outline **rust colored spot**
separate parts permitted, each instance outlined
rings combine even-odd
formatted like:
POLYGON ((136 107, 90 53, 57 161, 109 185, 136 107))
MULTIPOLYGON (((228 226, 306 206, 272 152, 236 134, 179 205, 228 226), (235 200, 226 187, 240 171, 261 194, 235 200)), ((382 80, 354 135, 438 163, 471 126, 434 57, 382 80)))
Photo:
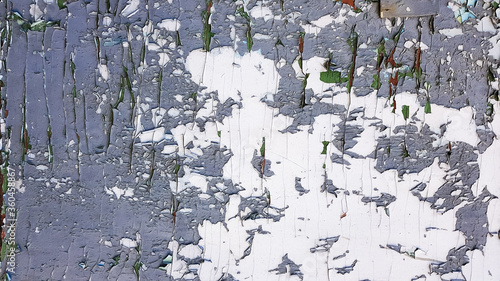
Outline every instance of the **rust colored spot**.
POLYGON ((355 8, 354 1, 355 0, 341 0, 342 3, 349 5, 354 8, 355 8))

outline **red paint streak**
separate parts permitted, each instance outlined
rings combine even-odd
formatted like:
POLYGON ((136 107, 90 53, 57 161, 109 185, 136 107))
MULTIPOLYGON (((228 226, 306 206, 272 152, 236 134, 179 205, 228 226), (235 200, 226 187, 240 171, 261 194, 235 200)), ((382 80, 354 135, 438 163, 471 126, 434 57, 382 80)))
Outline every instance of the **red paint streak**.
POLYGON ((212 1, 209 1, 207 5, 207 14, 210 15, 211 11, 212 1))
POLYGON ((419 47, 416 54, 416 57, 415 68, 417 72, 420 68, 420 62, 421 52, 421 48, 419 47))
POLYGON ((397 65, 395 61, 394 60, 393 56, 395 52, 395 47, 391 52, 387 60, 388 63, 391 64, 392 67, 396 67, 397 65))
POLYGON ((23 129, 23 133, 24 145, 23 143, 24 147, 26 153, 27 152, 29 148, 28 135, 26 128, 24 131, 23 129))

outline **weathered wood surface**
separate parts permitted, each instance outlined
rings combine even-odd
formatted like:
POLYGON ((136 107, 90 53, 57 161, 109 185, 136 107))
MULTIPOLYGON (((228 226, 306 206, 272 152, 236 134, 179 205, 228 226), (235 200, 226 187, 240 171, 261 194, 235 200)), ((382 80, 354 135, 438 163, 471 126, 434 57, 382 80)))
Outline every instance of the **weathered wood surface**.
POLYGON ((461 20, 442 0, 439 4, 440 14, 434 17, 380 19, 378 5, 369 1, 177 1, 130 0, 6 1, 0 2, 1 32, 1 111, 3 204, 14 198, 18 221, 14 227, 9 219, 10 209, 4 209, 2 256, 14 252, 15 267, 2 263, 12 280, 494 280, 499 280, 500 226, 499 186, 496 176, 499 165, 498 66, 497 5, 453 4, 455 8, 463 8, 461 20), (8 243, 12 232, 16 247, 8 243), (478 18, 465 20, 472 11, 478 18))

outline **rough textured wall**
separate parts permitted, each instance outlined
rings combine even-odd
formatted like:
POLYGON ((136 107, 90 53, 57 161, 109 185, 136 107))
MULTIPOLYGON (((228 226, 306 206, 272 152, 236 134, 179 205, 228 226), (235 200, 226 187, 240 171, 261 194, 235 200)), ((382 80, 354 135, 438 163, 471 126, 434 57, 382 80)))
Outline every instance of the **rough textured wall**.
POLYGON ((497 1, 443 1, 436 17, 380 19, 375 1, 289 0, 272 1, 88 0, 7 0, 0 2, 1 30, 1 90, 2 178, 4 183, 2 265, 12 280, 471 280, 500 280, 500 236, 499 173, 498 62, 500 56, 497 1))

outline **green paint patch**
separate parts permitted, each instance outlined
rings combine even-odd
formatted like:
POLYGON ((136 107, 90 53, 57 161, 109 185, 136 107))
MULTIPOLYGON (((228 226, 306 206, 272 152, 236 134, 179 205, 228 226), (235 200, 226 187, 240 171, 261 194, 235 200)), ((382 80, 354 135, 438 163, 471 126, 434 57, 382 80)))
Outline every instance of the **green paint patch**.
POLYGON ((141 62, 144 66, 145 62, 146 48, 145 42, 143 42, 141 49, 141 53, 140 54, 141 58, 141 62))
MULTIPOLYGON (((59 9, 63 9, 66 8, 66 0, 57 0, 57 2, 59 9)), ((108 2, 109 4, 109 0, 107 0, 108 2)))
POLYGON ((322 141, 323 146, 323 150, 322 150, 321 154, 327 154, 327 147, 330 142, 328 141, 322 141))
POLYGON ((349 79, 345 77, 341 77, 341 72, 339 71, 334 71, 328 70, 328 71, 320 73, 320 80, 325 83, 340 83, 347 82, 349 79))
POLYGON ((247 47, 249 52, 251 51, 253 44, 253 38, 252 38, 250 25, 248 25, 247 34, 247 47))
POLYGON ((409 117, 409 107, 408 105, 404 105, 402 107, 402 111, 405 122, 409 117))
POLYGON ((7 19, 12 21, 16 21, 21 27, 21 30, 25 32, 29 31, 29 30, 37 32, 43 32, 45 31, 47 27, 58 26, 60 25, 60 21, 54 21, 40 20, 33 22, 31 22, 26 19, 19 13, 15 11, 13 11, 8 14, 7 19))
POLYGON ((211 31, 210 17, 211 13, 211 8, 213 4, 213 0, 208 0, 206 1, 207 9, 203 11, 202 10, 201 17, 202 15, 203 29, 202 35, 203 45, 203 50, 207 51, 208 52, 210 50, 210 46, 212 37, 216 34, 211 31))
POLYGON ((492 103, 488 102, 487 105, 486 109, 485 114, 490 117, 492 116, 494 112, 494 108, 492 103))
POLYGON ((197 93, 194 92, 190 94, 190 96, 196 103, 197 99, 197 93))
POLYGON ((178 175, 178 173, 181 167, 179 164, 176 164, 174 170, 174 174, 177 175, 178 175))
POLYGON ((378 74, 374 75, 373 76, 373 81, 371 85, 372 88, 376 90, 379 90, 381 86, 380 75, 378 74))
POLYGON ((431 112, 431 105, 430 100, 429 93, 431 86, 431 85, 428 81, 424 82, 424 89, 425 87, 427 97, 426 102, 424 109, 424 111, 426 114, 430 114, 431 112))
MULTIPOLYGON (((127 67, 123 66, 122 67, 124 73, 124 77, 126 82, 127 88, 128 89, 131 94, 132 92, 132 88, 131 81, 130 81, 127 67)), ((133 100, 132 98, 133 102, 135 102, 134 99, 133 100)))
POLYGON ((263 137, 262 140, 262 144, 260 149, 260 153, 262 157, 265 157, 265 137, 263 137))
POLYGON ((382 39, 377 49, 377 68, 381 67, 381 65, 383 61, 384 57, 386 57, 387 56, 385 46, 385 41, 386 40, 382 39))
POLYGON ((424 111, 426 114, 430 114, 431 112, 431 104, 429 99, 427 99, 425 106, 424 111))
POLYGON ((180 37, 179 31, 176 31, 176 45, 177 47, 182 46, 181 40, 180 37))
POLYGON ((356 25, 354 25, 351 30, 351 33, 347 41, 348 44, 350 48, 352 54, 351 65, 349 71, 347 88, 349 94, 351 91, 353 85, 355 68, 355 64, 357 55, 358 43, 358 35, 356 31, 355 33, 355 29, 356 25))
POLYGON ((309 73, 306 73, 306 76, 304 76, 304 81, 302 81, 302 89, 305 89, 307 86, 307 78, 309 78, 309 73))
POLYGON ((403 145, 403 158, 409 157, 409 153, 407 149, 405 142, 403 145))
POLYGON ((31 24, 29 30, 34 31, 42 32, 46 30, 47 27, 55 26, 59 26, 59 22, 49 21, 45 21, 39 20, 41 21, 37 21, 31 24))
MULTIPOLYGON (((7 192, 8 188, 8 172, 7 168, 3 168, 1 169, 2 179, 2 189, 3 193, 7 192)), ((3 205, 2 207, 4 207, 3 205)))
POLYGON ((343 78, 340 71, 336 71, 331 68, 337 66, 332 62, 333 54, 331 53, 330 52, 328 60, 325 62, 323 66, 325 67, 326 71, 320 73, 320 81, 321 81, 325 83, 340 83, 347 82, 349 78, 343 78))
POLYGON ((75 75, 75 71, 76 67, 75 63, 71 60, 70 61, 70 69, 73 76, 75 75))
POLYGON ((416 81, 420 81, 422 76, 422 68, 420 67, 416 69, 413 72, 414 77, 418 80, 416 81))
POLYGON ((373 81, 371 85, 372 89, 379 90, 381 87, 381 82, 380 75, 382 67, 382 63, 384 59, 387 55, 385 49, 385 41, 386 40, 382 39, 377 50, 377 62, 376 64, 377 74, 373 75, 373 81))
MULTIPOLYGON (((397 75, 397 79, 398 81, 404 79, 408 77, 409 78, 414 78, 414 75, 417 75, 413 72, 410 72, 398 71, 397 75)), ((397 84, 396 82, 396 84, 395 87, 397 84)))
POLYGON ((139 271, 141 268, 143 264, 143 263, 138 260, 139 261, 136 261, 133 267, 135 273, 138 280, 139 280, 139 271))
POLYGON ((491 67, 489 67, 487 73, 487 81, 490 82, 494 82, 495 80, 494 74, 493 73, 493 69, 492 71, 491 67))
POLYGON ((131 111, 130 118, 130 122, 133 122, 134 112, 135 107, 136 103, 135 97, 133 92, 132 85, 130 80, 128 71, 127 67, 126 67, 122 65, 122 67, 124 74, 122 77, 122 85, 125 84, 130 95, 130 101, 131 111))
POLYGON ((118 264, 120 259, 120 255, 115 255, 117 256, 113 257, 113 259, 116 265, 117 264, 118 264))

